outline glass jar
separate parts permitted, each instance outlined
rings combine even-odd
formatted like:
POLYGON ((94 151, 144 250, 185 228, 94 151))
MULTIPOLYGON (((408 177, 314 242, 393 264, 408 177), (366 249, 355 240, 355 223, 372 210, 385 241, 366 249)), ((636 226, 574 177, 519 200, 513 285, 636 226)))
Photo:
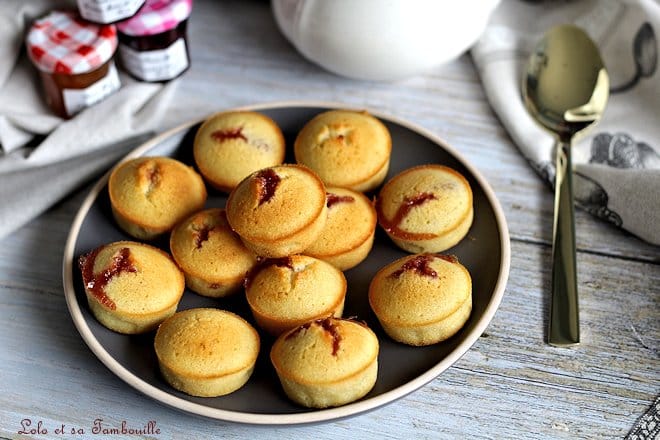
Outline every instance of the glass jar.
POLYGON ((145 0, 77 0, 78 8, 81 16, 86 20, 101 24, 113 23, 118 21, 127 19, 135 15, 142 5, 144 4, 145 0))
POLYGON ((139 80, 151 82, 162 82, 176 78, 188 69, 190 65, 187 37, 187 23, 192 7, 192 0, 147 0, 145 4, 135 16, 130 19, 117 23, 119 42, 119 53, 122 64, 126 71, 139 80))
POLYGON ((30 28, 26 40, 28 54, 35 67, 39 70, 44 89, 46 102, 57 115, 64 118, 70 118, 83 109, 100 101, 120 88, 120 81, 112 58, 116 50, 118 42, 115 25, 97 25, 85 21, 74 11, 53 11, 47 15, 35 21, 30 28))

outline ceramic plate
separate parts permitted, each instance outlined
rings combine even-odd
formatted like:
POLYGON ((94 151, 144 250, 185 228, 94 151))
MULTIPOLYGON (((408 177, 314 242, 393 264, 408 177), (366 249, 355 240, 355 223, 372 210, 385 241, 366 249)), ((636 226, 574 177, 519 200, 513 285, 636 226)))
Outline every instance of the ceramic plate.
MULTIPOLYGON (((364 262, 347 272, 348 290, 344 315, 364 320, 378 334, 380 344, 378 381, 370 393, 359 401, 340 407, 321 410, 306 409, 290 402, 284 394, 268 358, 271 340, 263 336, 262 351, 251 379, 243 388, 226 396, 215 398, 196 398, 174 390, 160 376, 153 348, 153 333, 137 336, 126 336, 108 330, 96 321, 87 305, 77 259, 82 254, 102 244, 130 238, 113 222, 107 190, 107 173, 94 187, 84 201, 72 225, 64 253, 63 272, 65 295, 71 316, 80 334, 96 356, 115 374, 131 386, 162 403, 190 413, 221 420, 255 424, 296 424, 332 420, 360 413, 393 401, 417 389, 435 378, 460 358, 485 330, 500 303, 508 275, 510 256, 508 230, 500 205, 486 180, 454 149, 432 134, 410 123, 370 111, 388 126, 393 140, 391 164, 388 179, 404 169, 418 164, 437 163, 455 168, 469 180, 474 194, 474 222, 466 238, 447 252, 456 255, 473 275, 473 312, 462 330, 448 341, 428 347, 413 347, 394 342, 384 334, 368 305, 367 292, 370 281, 379 268, 406 254, 394 246, 382 230, 378 230, 372 251, 364 262)), ((167 155, 192 164, 192 142, 201 121, 195 121, 166 132, 138 147, 123 160, 139 156, 167 155)), ((287 103, 285 104, 249 107, 273 118, 283 130, 288 146, 292 145, 296 135, 305 123, 318 113, 341 105, 309 103, 287 103)), ((178 310, 201 306, 224 308, 237 312, 253 323, 244 296, 239 294, 229 299, 209 299, 186 290, 178 310)), ((210 190, 206 207, 223 207, 226 199, 223 194, 210 190)), ((154 244, 167 249, 167 240, 161 240, 154 244)))

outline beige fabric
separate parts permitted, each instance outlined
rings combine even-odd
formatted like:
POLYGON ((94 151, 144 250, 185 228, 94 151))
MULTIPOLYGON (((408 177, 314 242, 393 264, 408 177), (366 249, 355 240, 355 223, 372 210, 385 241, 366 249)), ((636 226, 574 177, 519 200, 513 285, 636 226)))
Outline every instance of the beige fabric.
POLYGON ((554 182, 554 139, 531 119, 523 105, 520 88, 524 66, 534 46, 544 32, 554 25, 572 23, 585 29, 600 48, 610 77, 611 94, 603 120, 574 143, 573 156, 575 175, 574 181, 576 204, 597 216, 605 219, 654 244, 660 244, 660 125, 657 118, 660 113, 660 76, 657 59, 660 34, 660 4, 651 0, 587 0, 575 2, 504 0, 497 9, 480 40, 472 49, 471 54, 478 68, 488 99, 516 144, 533 167, 550 182, 554 182))

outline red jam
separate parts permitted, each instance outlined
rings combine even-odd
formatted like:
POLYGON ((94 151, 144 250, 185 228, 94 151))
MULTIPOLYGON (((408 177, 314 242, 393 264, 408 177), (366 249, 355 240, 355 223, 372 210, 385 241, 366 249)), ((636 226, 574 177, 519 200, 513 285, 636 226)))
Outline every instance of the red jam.
POLYGON ((109 267, 94 275, 94 264, 99 252, 104 248, 100 247, 87 254, 83 255, 79 258, 79 266, 81 270, 83 281, 87 290, 104 306, 112 310, 116 310, 116 305, 105 293, 105 287, 114 277, 118 276, 123 272, 136 273, 137 269, 135 266, 130 253, 130 249, 125 247, 116 252, 109 267))
POLYGON ((401 229, 400 225, 404 219, 413 208, 421 205, 430 200, 435 200, 436 196, 432 193, 427 192, 423 193, 420 193, 414 196, 405 198, 403 203, 398 209, 391 221, 387 221, 382 213, 382 210, 380 204, 381 202, 379 198, 377 201, 377 209, 379 213, 379 222, 384 229, 389 233, 391 233, 402 239, 411 240, 421 240, 434 238, 435 234, 425 233, 413 233, 401 229))
POLYGON ((225 211, 219 211, 216 216, 214 213, 213 218, 208 218, 206 223, 203 220, 199 223, 192 223, 191 225, 192 233, 196 249, 201 249, 203 243, 209 240, 210 235, 218 226, 218 224, 226 224, 225 211))
POLYGON ((162 174, 159 166, 157 162, 152 160, 148 160, 139 165, 137 169, 138 181, 144 192, 148 196, 160 183, 162 174))
POLYGON ((293 270, 293 262, 290 256, 275 258, 266 258, 258 257, 257 264, 246 276, 244 280, 244 284, 245 290, 249 288, 252 282, 261 271, 268 267, 273 266, 288 268, 293 270))
POLYGON ((203 243, 209 239, 210 233, 214 228, 207 225, 192 225, 193 232, 193 236, 196 249, 201 249, 203 243))
POLYGON ((452 255, 424 254, 421 254, 407 261, 397 270, 391 273, 390 276, 394 278, 398 278, 406 271, 417 273, 421 276, 426 276, 432 278, 437 278, 438 274, 435 270, 431 268, 430 263, 436 258, 438 258, 455 264, 458 261, 456 257, 452 255))
POLYGON ((320 326, 332 339, 332 355, 336 356, 339 350, 342 337, 332 317, 328 317, 324 318, 311 321, 300 326, 295 330, 287 335, 286 340, 294 337, 303 330, 307 330, 313 325, 320 326))
POLYGON ((405 263, 396 271, 391 273, 390 277, 398 278, 407 271, 416 273, 422 276, 426 276, 432 278, 437 278, 437 272, 429 266, 435 257, 430 254, 425 254, 416 256, 405 263))
POLYGON ((269 201, 274 195, 277 187, 280 183, 281 179, 273 169, 268 168, 258 172, 255 178, 258 185, 258 204, 259 206, 269 201))
POLYGON ((351 196, 342 196, 332 193, 327 193, 327 207, 329 208, 336 204, 341 203, 350 203, 355 201, 355 199, 351 196))
POLYGON ((210 136, 214 141, 219 142, 223 142, 227 140, 236 139, 240 139, 246 142, 248 141, 246 136, 242 133, 243 127, 238 127, 238 128, 219 130, 212 132, 210 136))

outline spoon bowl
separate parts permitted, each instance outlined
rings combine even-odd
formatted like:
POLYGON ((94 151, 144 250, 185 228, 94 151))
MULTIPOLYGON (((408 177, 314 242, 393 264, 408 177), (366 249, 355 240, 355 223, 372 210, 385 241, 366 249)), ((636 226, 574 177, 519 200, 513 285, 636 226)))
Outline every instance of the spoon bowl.
POLYGON ((572 25, 562 25, 550 29, 539 42, 530 58, 524 75, 522 88, 525 105, 532 117, 557 138, 556 153, 555 193, 553 236, 552 295, 549 323, 548 342, 552 345, 562 346, 579 344, 579 320, 575 244, 572 179, 571 145, 575 136, 599 120, 604 112, 609 95, 609 78, 598 49, 585 32, 572 25))

